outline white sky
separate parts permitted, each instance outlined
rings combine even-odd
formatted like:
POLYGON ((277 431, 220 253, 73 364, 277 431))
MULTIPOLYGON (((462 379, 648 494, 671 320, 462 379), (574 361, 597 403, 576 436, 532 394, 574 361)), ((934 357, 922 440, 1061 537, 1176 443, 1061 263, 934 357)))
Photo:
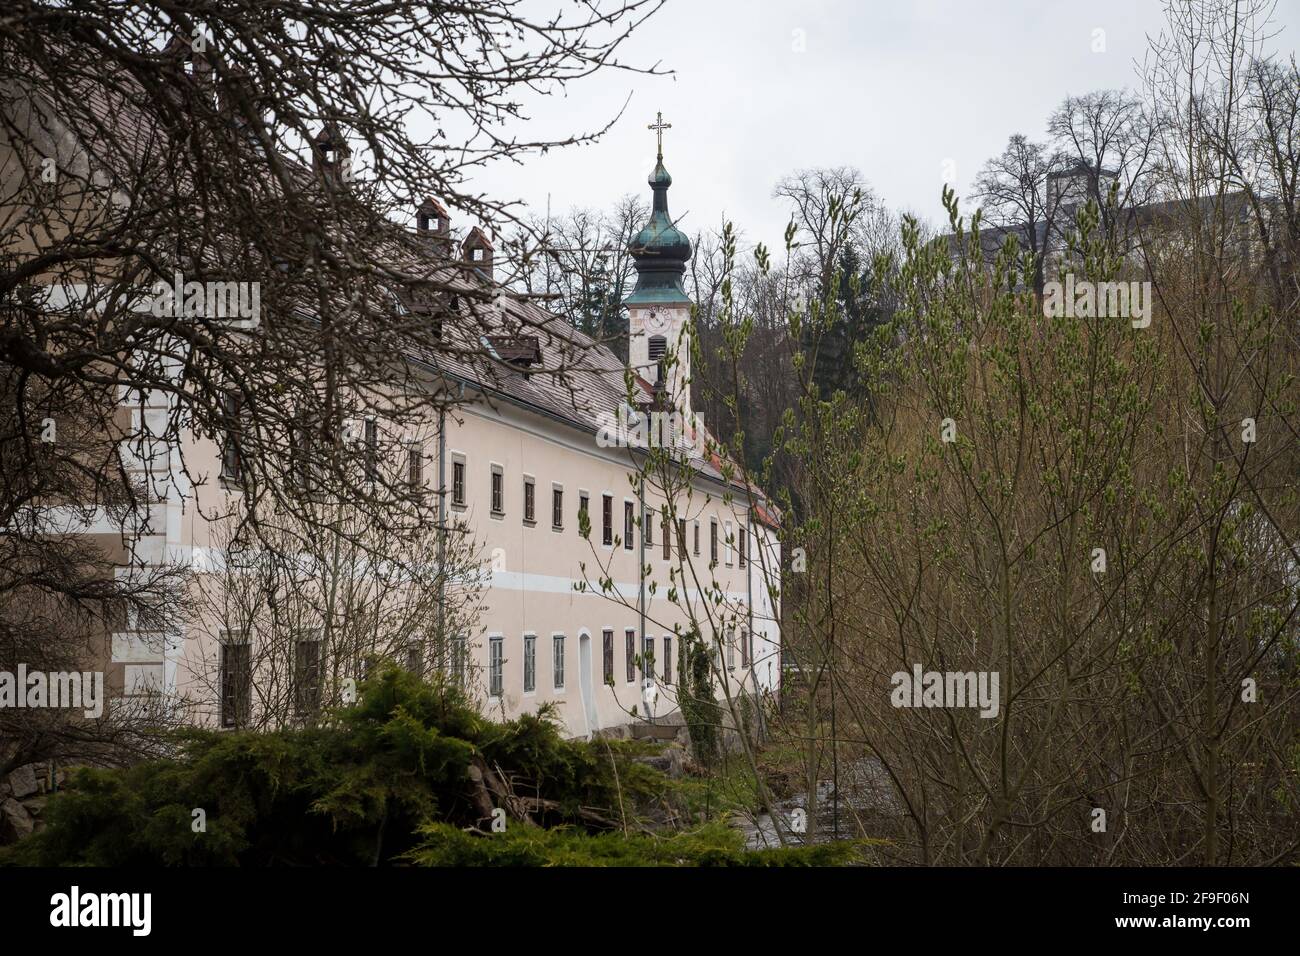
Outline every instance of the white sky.
MULTIPOLYGON (((549 191, 552 209, 607 207, 628 191, 650 196, 645 180, 654 162, 654 134, 645 129, 659 109, 673 128, 665 133, 665 163, 674 179, 669 206, 688 233, 730 217, 748 238, 779 247, 787 216, 770 192, 784 173, 806 166, 856 165, 888 206, 937 222, 943 217, 939 196, 946 170, 954 170, 959 195, 967 195, 978 168, 1016 133, 1043 140, 1047 117, 1065 96, 1104 88, 1137 87, 1148 34, 1157 35, 1164 22, 1162 3, 1155 0, 671 0, 622 49, 619 59, 644 64, 659 59, 676 75, 656 78, 608 71, 570 88, 567 98, 541 99, 530 112, 540 128, 529 136, 592 128, 613 117, 630 93, 628 108, 614 129, 595 145, 553 151, 522 166, 506 165, 480 173, 472 184, 499 198, 517 198, 544 212, 549 191), (1092 52, 1096 29, 1104 30, 1105 52, 1092 52), (804 31, 806 53, 794 50, 796 30, 804 31)), ((1272 48, 1291 54, 1300 33, 1300 0, 1279 0, 1272 48)))

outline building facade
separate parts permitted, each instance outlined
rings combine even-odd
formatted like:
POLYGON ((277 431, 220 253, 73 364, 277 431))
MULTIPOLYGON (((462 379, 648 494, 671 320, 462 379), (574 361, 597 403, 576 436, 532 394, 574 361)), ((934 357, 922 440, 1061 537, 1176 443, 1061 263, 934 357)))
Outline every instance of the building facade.
MULTIPOLYGON (((681 282, 691 246, 668 213, 669 177, 661 154, 649 180, 654 199, 650 220, 633 242, 639 281, 628 301, 630 373, 612 352, 524 298, 500 292, 497 308, 548 333, 483 341, 503 372, 485 375, 468 363, 445 365, 429 377, 429 388, 459 388, 457 409, 400 438, 416 481, 439 498, 445 526, 456 526, 471 559, 447 584, 447 605, 464 589, 476 588, 477 614, 457 634, 450 664, 488 714, 509 718, 550 704, 570 736, 583 736, 643 718, 670 719, 676 711, 683 645, 694 638, 711 650, 716 673, 732 695, 775 693, 779 679, 780 554, 774 509, 758 489, 728 476, 690 402, 689 333, 692 306, 681 282), (651 459, 640 441, 671 444, 671 460, 688 463, 685 482, 638 481, 651 459), (555 350, 573 346, 583 358, 566 387, 541 370, 555 350)), ((211 608, 165 632, 131 622, 112 634, 108 684, 124 697, 158 693, 187 703, 200 723, 231 728, 256 723, 257 682, 270 679, 257 662, 256 636, 211 608)), ((192 436, 179 448, 159 447, 154 462, 135 462, 142 474, 160 468, 175 477, 181 455, 195 480, 160 484, 152 527, 140 540, 137 559, 187 561, 199 577, 228 573, 231 561, 219 528, 201 517, 238 507, 238 481, 220 442, 192 436)), ((492 241, 476 227, 460 246, 460 257, 479 282, 492 282, 492 241)), ((287 664, 296 683, 328 666, 306 627, 287 664)), ((430 199, 417 210, 417 228, 444 249, 452 249, 447 210, 430 199)), ((167 411, 134 405, 136 430, 167 411)))

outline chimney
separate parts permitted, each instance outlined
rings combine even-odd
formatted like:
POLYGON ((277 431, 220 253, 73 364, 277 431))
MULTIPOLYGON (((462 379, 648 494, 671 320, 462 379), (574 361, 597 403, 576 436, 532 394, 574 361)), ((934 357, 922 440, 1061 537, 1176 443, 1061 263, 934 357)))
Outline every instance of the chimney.
POLYGON ((462 243, 462 254, 467 265, 472 269, 477 271, 485 278, 489 280, 493 279, 493 247, 490 240, 480 227, 475 226, 462 243))
POLYGON ((212 41, 206 34, 201 34, 192 39, 179 34, 173 34, 163 50, 163 57, 177 59, 181 64, 184 72, 196 81, 205 82, 211 79, 213 69, 209 53, 209 46, 212 41))
POLYGON ((259 128, 265 126, 266 120, 264 97, 255 85, 252 75, 244 67, 236 66, 225 72, 218 89, 218 106, 221 116, 236 130, 244 132, 249 142, 260 146, 257 133, 259 128))
POLYGON ((434 249, 441 256, 450 258, 452 246, 449 217, 446 209, 436 200, 427 196, 416 210, 416 221, 418 234, 431 240, 434 249))
POLYGON ((318 176, 336 185, 345 185, 351 182, 352 176, 350 148, 334 123, 328 123, 321 130, 312 143, 313 167, 318 176))

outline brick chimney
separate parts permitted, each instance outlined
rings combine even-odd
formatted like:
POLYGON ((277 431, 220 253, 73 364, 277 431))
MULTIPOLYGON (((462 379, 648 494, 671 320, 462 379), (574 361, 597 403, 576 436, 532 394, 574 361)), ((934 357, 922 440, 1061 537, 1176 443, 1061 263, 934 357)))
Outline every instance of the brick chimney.
POLYGON ((464 260, 470 268, 476 270, 489 280, 493 279, 493 246, 491 241, 479 226, 475 226, 462 243, 461 249, 464 260))
POLYGON ((336 185, 345 185, 350 183, 352 177, 350 148, 335 124, 330 123, 322 128, 312 143, 313 167, 318 176, 336 185))
POLYGON ((435 199, 427 196, 416 210, 416 221, 418 234, 431 240, 432 246, 440 256, 450 257, 452 246, 448 211, 435 199))

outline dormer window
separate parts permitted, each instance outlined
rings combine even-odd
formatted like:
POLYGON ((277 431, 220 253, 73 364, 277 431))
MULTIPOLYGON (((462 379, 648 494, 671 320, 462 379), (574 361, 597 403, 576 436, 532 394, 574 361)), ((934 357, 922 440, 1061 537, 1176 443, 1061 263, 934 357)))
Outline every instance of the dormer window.
POLYGON ((481 262, 484 260, 485 252, 482 248, 475 248, 471 250, 471 261, 476 262, 481 262))

